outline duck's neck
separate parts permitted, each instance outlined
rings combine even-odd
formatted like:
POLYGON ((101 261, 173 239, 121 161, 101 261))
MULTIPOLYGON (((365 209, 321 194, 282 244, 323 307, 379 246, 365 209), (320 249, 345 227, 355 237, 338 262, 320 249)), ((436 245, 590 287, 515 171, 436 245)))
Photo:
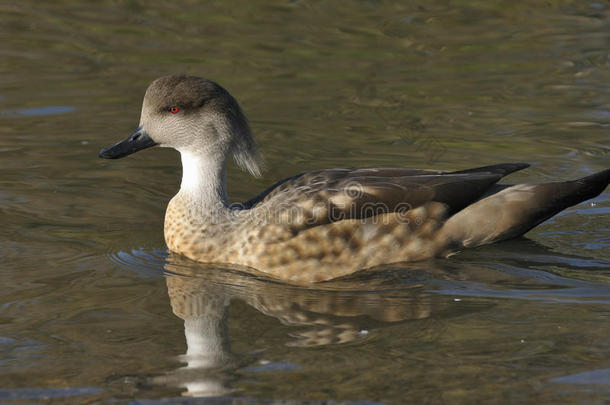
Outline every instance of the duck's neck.
POLYGON ((213 211, 227 209, 229 202, 226 190, 225 160, 184 151, 180 151, 183 170, 181 186, 179 194, 184 198, 188 199, 190 204, 197 208, 207 211, 213 211))

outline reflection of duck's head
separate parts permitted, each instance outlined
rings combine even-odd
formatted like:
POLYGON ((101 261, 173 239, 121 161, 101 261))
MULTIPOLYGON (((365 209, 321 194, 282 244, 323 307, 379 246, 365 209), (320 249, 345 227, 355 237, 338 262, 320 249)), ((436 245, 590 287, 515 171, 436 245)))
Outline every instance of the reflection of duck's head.
POLYGON ((119 158, 151 146, 171 147, 181 152, 183 160, 203 156, 207 159, 216 159, 223 163, 228 156, 232 156, 240 166, 255 175, 260 175, 260 158, 246 119, 237 102, 224 88, 212 81, 203 78, 181 75, 172 75, 158 78, 147 89, 143 103, 139 128, 127 139, 100 152, 100 157, 111 158, 119 158))

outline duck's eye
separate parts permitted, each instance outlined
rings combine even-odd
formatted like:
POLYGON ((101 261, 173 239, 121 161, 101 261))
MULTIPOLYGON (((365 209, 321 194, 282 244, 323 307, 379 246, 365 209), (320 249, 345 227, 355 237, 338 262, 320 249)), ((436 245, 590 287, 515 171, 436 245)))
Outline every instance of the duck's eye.
POLYGON ((170 113, 175 114, 179 112, 179 107, 177 106, 173 106, 169 108, 169 112, 172 112, 170 113))

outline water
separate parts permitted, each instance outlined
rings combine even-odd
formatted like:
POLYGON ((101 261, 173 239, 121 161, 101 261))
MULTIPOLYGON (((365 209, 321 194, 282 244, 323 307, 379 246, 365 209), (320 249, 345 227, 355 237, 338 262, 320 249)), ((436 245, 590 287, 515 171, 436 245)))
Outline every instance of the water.
POLYGON ((378 1, 331 3, 313 1, 216 3, 180 2, 35 2, 26 0, 0 4, 0 140, 1 178, 0 398, 1 402, 188 403, 187 398, 213 398, 196 403, 350 403, 604 403, 609 393, 610 192, 570 209, 527 234, 529 238, 469 251, 449 259, 387 268, 308 288, 288 286, 231 270, 191 263, 166 252, 162 234, 164 207, 179 185, 178 154, 168 150, 148 150, 118 161, 99 161, 97 150, 125 137, 136 127, 144 89, 153 77, 181 71, 216 79, 234 94, 248 115, 267 162, 265 177, 256 180, 230 166, 229 191, 233 201, 245 200, 283 176, 315 168, 375 164, 444 169, 457 169, 506 161, 530 161, 534 167, 511 176, 511 181, 549 181, 576 177, 609 167, 610 87, 610 6, 605 2, 568 1, 522 2, 435 1, 409 5, 378 1))

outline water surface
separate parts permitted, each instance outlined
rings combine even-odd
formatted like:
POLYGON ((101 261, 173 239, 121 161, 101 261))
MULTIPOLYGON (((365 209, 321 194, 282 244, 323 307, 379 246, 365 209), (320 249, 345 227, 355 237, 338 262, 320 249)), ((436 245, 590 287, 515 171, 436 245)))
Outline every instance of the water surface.
POLYGON ((201 403, 387 403, 601 403, 608 398, 609 371, 610 191, 570 209, 527 234, 527 238, 465 252, 446 260, 391 266, 309 288, 290 286, 231 270, 189 262, 166 251, 162 234, 164 208, 179 185, 178 154, 168 150, 148 150, 118 161, 99 161, 97 150, 128 135, 137 126, 141 99, 148 83, 159 75, 182 72, 209 77, 223 84, 242 103, 268 164, 263 178, 254 180, 231 164, 228 175, 230 198, 242 202, 284 176, 311 169, 374 164, 423 168, 458 169, 507 161, 527 161, 534 166, 511 176, 511 181, 550 181, 577 177, 610 167, 610 24, 607 2, 558 1, 540 2, 436 1, 408 4, 374 1, 332 2, 310 1, 242 2, 35 2, 26 0, 0 5, 0 122, 1 189, 0 402, 182 403, 184 398, 213 398, 201 403))

